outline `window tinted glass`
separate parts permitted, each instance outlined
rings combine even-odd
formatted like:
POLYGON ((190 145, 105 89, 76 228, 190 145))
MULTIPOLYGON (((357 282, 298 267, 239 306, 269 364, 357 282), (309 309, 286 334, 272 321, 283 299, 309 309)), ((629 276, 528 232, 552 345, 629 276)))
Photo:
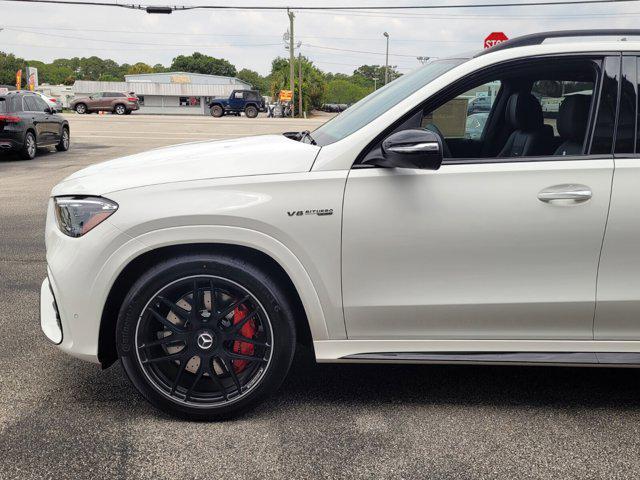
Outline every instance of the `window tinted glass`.
POLYGON ((344 138, 360 129, 406 98, 448 71, 464 62, 462 59, 448 59, 435 61, 402 76, 364 98, 314 131, 312 135, 317 144, 321 146, 330 144, 344 138))
POLYGON ((612 152, 615 118, 617 99, 617 91, 620 67, 620 57, 607 57, 605 62, 600 99, 591 150, 591 154, 607 154, 612 152))
POLYGON ((4 113, 8 111, 7 103, 4 97, 0 97, 0 113, 4 113))
POLYGON ((485 124, 501 86, 501 81, 492 81, 478 86, 456 97, 424 116, 421 126, 435 125, 447 140, 460 139, 480 140, 484 131, 485 124))
POLYGON ((560 136, 557 126, 560 108, 566 99, 575 96, 585 96, 591 98, 593 94, 594 82, 561 80, 539 80, 534 83, 532 89, 532 94, 538 99, 542 109, 544 123, 552 128, 555 137, 560 136))
POLYGON ((618 123, 616 138, 615 153, 634 153, 636 124, 637 87, 636 74, 636 57, 624 56, 622 62, 620 101, 618 123))
POLYGON ((23 97, 24 110, 29 111, 38 111, 40 110, 38 106, 38 104, 35 97, 30 95, 23 97))
POLYGON ((40 97, 35 97, 36 103, 37 103, 37 107, 39 111, 45 111, 50 106, 40 97))

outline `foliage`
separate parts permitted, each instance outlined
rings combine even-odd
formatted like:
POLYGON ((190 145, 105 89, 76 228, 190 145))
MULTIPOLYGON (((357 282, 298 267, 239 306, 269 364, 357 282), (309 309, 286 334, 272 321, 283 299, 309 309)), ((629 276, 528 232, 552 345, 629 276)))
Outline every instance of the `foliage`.
MULTIPOLYGON (((378 88, 384 85, 385 71, 385 67, 377 65, 363 65, 354 71, 352 78, 354 82, 373 89, 375 83, 378 88)), ((390 82, 401 76, 401 74, 395 66, 389 66, 388 75, 390 82)))
MULTIPOLYGON (((302 90, 303 110, 308 111, 319 107, 323 102, 326 87, 324 74, 309 60, 305 56, 301 57, 302 75, 302 90)), ((288 59, 278 57, 272 61, 272 70, 270 76, 271 95, 276 96, 280 90, 288 90, 290 87, 289 75, 290 77, 290 68, 288 59)), ((297 96, 298 88, 298 59, 296 59, 295 68, 295 77, 294 82, 297 96)))
POLYGON ((261 94, 265 95, 269 95, 269 83, 268 79, 262 76, 258 73, 252 70, 246 68, 239 71, 236 76, 239 79, 250 84, 255 89, 259 90, 261 94))
POLYGON ((7 54, 0 51, 0 84, 7 85, 15 85, 17 69, 23 69, 23 85, 25 80, 26 74, 25 69, 26 65, 24 59, 16 57, 12 54, 7 54))
POLYGON ((346 79, 337 78, 330 81, 327 84, 325 99, 330 103, 349 104, 354 103, 369 94, 373 90, 346 79))
POLYGON ((173 59, 170 70, 215 75, 229 76, 234 77, 237 72, 235 66, 226 60, 212 57, 195 51, 192 55, 187 56, 181 55, 173 59))
POLYGON ((149 65, 143 62, 138 62, 129 67, 126 72, 127 75, 139 74, 143 74, 154 73, 155 69, 149 65))

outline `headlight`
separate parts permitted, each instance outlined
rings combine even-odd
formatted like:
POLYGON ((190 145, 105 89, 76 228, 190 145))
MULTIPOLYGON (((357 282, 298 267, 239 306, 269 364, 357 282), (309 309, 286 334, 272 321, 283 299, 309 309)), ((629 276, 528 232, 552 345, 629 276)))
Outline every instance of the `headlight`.
POLYGON ((56 221, 60 230, 67 235, 73 237, 79 237, 85 234, 105 220, 118 209, 118 204, 105 198, 96 197, 67 196, 69 197, 54 197, 56 221))

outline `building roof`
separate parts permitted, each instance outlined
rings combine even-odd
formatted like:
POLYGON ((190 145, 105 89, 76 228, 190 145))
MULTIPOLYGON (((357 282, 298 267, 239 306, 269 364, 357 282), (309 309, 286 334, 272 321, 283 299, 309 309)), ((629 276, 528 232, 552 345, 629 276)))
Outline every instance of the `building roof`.
POLYGON ((150 82, 166 84, 183 83, 206 85, 231 84, 238 84, 247 85, 246 83, 234 77, 185 72, 176 71, 178 72, 167 72, 143 74, 139 74, 125 75, 125 82, 146 83, 150 82))
POLYGON ((126 82, 110 82, 77 80, 72 87, 75 94, 84 94, 107 91, 124 92, 134 92, 139 95, 178 96, 227 96, 235 89, 250 89, 251 85, 234 77, 229 77, 179 72, 160 73, 131 75, 125 75, 126 82))

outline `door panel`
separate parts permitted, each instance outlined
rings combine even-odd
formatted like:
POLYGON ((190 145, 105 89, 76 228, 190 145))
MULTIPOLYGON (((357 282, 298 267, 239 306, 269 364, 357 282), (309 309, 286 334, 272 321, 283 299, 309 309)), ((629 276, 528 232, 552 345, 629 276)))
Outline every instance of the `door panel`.
POLYGON ((379 338, 592 339, 596 277, 610 195, 613 160, 604 156, 600 159, 562 160, 550 157, 550 161, 443 165, 439 171, 404 169, 357 169, 350 172, 345 192, 343 226, 343 293, 347 334, 350 339, 379 338), (563 184, 588 186, 593 197, 586 201, 562 200, 542 201, 537 197, 542 190, 563 184))
POLYGON ((638 247, 640 243, 640 199, 640 159, 637 155, 640 149, 637 143, 640 139, 637 134, 638 80, 636 58, 632 56, 624 56, 622 60, 620 99, 615 149, 615 168, 611 204, 598 275, 597 306, 594 327, 594 338, 601 340, 640 340, 640 251, 638 247))

